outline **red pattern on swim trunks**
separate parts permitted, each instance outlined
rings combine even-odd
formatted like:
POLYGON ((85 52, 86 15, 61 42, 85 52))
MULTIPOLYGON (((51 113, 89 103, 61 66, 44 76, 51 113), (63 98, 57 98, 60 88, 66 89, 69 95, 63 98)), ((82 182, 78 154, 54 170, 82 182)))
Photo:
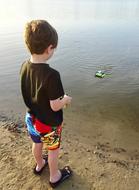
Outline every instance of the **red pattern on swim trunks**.
POLYGON ((49 125, 47 125, 41 122, 32 115, 33 120, 33 124, 36 130, 40 133, 45 134, 46 133, 50 133, 52 131, 52 127, 49 125))

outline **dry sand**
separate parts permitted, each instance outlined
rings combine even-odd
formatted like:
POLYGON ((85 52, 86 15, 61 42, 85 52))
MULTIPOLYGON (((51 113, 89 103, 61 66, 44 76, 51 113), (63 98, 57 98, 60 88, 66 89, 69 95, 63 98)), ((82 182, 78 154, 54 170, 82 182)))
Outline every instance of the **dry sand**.
MULTIPOLYGON (((98 136, 96 135, 94 142, 90 143, 82 135, 74 132, 67 129, 66 123, 64 123, 63 132, 63 136, 59 159, 59 167, 63 167, 65 165, 69 165, 73 170, 73 176, 58 187, 57 189, 64 190, 139 190, 139 151, 135 150, 129 151, 124 148, 120 147, 116 147, 112 146, 110 142, 103 141, 99 142, 98 136)), ((35 163, 32 156, 31 151, 31 141, 28 136, 26 132, 25 128, 19 128, 18 124, 8 121, 9 122, 2 120, 0 123, 0 164, 0 190, 50 190, 51 188, 48 183, 49 179, 49 171, 48 166, 40 177, 33 175, 32 169, 35 163)))

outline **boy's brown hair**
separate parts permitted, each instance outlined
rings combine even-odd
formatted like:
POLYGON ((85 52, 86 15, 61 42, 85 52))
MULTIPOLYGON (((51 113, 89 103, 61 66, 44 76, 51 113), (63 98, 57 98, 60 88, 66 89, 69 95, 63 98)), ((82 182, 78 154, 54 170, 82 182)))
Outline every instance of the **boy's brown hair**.
POLYGON ((32 21, 27 23, 26 25, 24 34, 25 42, 31 54, 43 54, 46 48, 50 45, 52 45, 54 49, 55 47, 56 49, 58 42, 58 36, 56 31, 47 21, 43 20, 32 20, 32 21))

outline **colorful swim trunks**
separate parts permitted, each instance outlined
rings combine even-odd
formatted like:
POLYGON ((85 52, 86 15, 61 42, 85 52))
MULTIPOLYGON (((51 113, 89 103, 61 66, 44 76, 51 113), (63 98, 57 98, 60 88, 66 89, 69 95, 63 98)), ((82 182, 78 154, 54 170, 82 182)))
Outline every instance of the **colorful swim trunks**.
POLYGON ((38 143, 44 143, 48 150, 54 150, 60 147, 61 135, 62 130, 62 126, 52 126, 46 125, 42 123, 37 119, 35 117, 28 113, 26 113, 26 115, 25 120, 28 132, 33 142, 38 143))

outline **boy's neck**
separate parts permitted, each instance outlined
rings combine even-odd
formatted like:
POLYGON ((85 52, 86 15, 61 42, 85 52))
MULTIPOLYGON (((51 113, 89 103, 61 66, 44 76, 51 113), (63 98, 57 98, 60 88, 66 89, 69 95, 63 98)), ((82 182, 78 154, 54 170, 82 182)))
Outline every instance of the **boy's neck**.
POLYGON ((44 54, 37 55, 39 54, 34 54, 32 55, 31 56, 30 61, 33 63, 46 63, 47 59, 46 56, 42 55, 44 54))

